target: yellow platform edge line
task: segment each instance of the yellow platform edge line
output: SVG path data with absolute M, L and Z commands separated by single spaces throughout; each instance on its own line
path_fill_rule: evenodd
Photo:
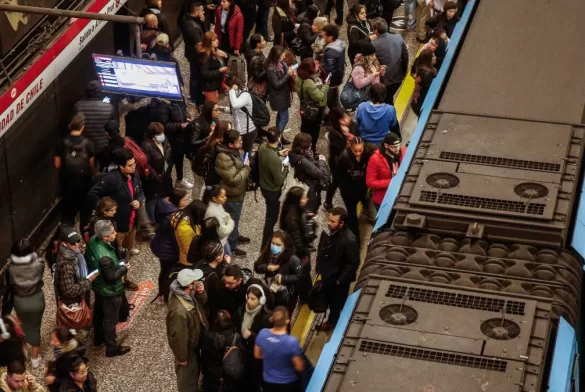
M 410 75 L 410 65 L 409 67 L 409 71 L 406 76 L 395 100 L 395 110 L 396 108 L 398 122 L 402 123 L 415 88 L 415 81 Z M 300 309 L 292 329 L 291 334 L 297 338 L 302 346 L 303 346 L 310 330 L 315 317 L 315 315 L 309 308 L 307 304 L 304 304 Z M 417 51 L 416 58 L 422 49 L 422 45 L 420 45 Z M 315 283 L 320 280 L 320 275 L 317 275 L 313 283 Z M 358 205 L 358 216 L 360 215 L 361 211 L 360 205 Z

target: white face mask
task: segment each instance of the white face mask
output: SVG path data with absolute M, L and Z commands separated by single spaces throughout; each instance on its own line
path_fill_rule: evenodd
M 166 140 L 166 136 L 163 134 L 158 134 L 160 135 L 156 135 L 155 138 L 157 142 L 162 143 Z

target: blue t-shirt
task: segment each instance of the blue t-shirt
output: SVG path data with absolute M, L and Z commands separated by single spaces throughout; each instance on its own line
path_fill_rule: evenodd
M 280 384 L 289 384 L 295 382 L 298 376 L 292 362 L 292 357 L 297 357 L 302 355 L 298 340 L 294 337 L 287 334 L 280 335 L 274 334 L 268 329 L 262 329 L 259 333 L 256 339 L 255 344 L 261 348 L 263 356 L 263 380 L 269 383 Z

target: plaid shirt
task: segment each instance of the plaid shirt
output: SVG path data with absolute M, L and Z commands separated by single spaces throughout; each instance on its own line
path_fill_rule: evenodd
M 60 251 L 57 257 L 57 261 L 55 267 L 55 288 L 57 296 L 57 299 L 68 305 L 75 303 L 81 303 L 82 296 L 86 295 L 90 289 L 90 283 L 87 279 L 78 277 L 79 273 L 74 261 L 64 258 L 61 251 Z

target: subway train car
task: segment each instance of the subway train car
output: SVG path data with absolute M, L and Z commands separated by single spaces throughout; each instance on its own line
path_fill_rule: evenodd
M 405 158 L 384 199 L 354 293 L 349 298 L 334 333 L 321 354 L 308 391 L 429 392 L 500 392 L 579 391 L 578 355 L 585 230 L 585 205 L 582 199 L 585 125 L 585 52 L 581 48 L 585 32 L 581 26 L 585 2 L 578 0 L 559 2 L 544 0 L 471 0 L 452 38 L 447 58 L 431 88 Z

